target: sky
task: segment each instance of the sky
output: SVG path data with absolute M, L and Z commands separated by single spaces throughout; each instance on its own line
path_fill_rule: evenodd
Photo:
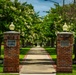
M 34 10 L 37 12 L 41 12 L 39 14 L 40 16 L 44 16 L 48 13 L 44 12 L 47 11 L 52 7 L 54 7 L 54 3 L 52 2 L 51 1 L 51 0 L 46 0 L 48 1 L 42 0 L 17 0 L 20 2 L 27 2 L 28 4 L 32 4 L 34 6 Z M 59 3 L 59 5 L 63 5 L 63 0 L 52 0 L 53 1 Z M 65 4 L 68 4 L 73 2 L 75 0 L 65 0 Z

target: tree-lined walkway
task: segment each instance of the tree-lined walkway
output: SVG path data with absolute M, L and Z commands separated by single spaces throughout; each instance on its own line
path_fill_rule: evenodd
M 24 61 L 21 62 L 23 66 L 22 67 L 20 71 L 20 75 L 39 75 L 37 74 L 42 75 L 55 75 L 56 74 L 56 70 L 54 66 L 52 65 L 54 65 L 54 61 L 50 58 L 48 54 L 45 50 L 44 48 L 37 47 L 35 48 L 31 48 L 31 49 L 28 53 L 24 60 Z

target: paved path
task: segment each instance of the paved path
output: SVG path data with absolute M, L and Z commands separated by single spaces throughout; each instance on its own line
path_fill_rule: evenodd
M 28 54 L 24 60 L 24 61 L 21 62 L 23 66 L 22 67 L 20 71 L 20 75 L 56 75 L 56 71 L 53 65 L 51 64 L 54 64 L 54 60 L 53 62 L 52 60 L 49 56 L 48 53 L 43 49 L 45 48 L 41 48 L 37 47 L 35 48 L 31 48 L 31 49 L 28 53 Z

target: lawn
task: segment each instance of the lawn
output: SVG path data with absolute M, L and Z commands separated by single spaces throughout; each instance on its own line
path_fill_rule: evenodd
M 26 54 L 27 54 L 30 49 L 31 48 L 25 47 L 27 48 L 22 48 L 20 49 L 20 53 L 19 58 L 22 59 L 23 59 Z
M 0 73 L 0 75 L 18 75 L 20 74 L 11 73 L 13 74 L 9 73 Z
M 54 48 L 45 48 L 45 49 L 50 55 L 55 62 L 57 58 L 56 49 Z M 73 64 L 73 72 L 71 73 L 58 73 L 55 75 L 76 75 L 76 64 Z M 74 58 L 74 55 L 73 56 Z
M 20 48 L 20 52 L 19 59 L 22 60 L 27 53 L 30 49 L 31 48 L 26 48 L 28 47 L 24 48 Z M 0 64 L 0 75 L 20 75 L 18 74 L 7 73 L 3 73 L 3 64 L 4 63 Z M 4 57 L 4 46 L 2 46 L 1 49 L 1 56 L 3 60 Z

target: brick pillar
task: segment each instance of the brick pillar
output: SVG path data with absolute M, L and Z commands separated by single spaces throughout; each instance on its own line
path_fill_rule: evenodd
M 19 54 L 20 44 L 19 40 L 20 42 L 20 36 L 19 32 L 11 31 L 7 31 L 9 32 L 5 32 L 4 35 L 4 66 L 3 71 L 9 73 L 9 72 L 14 73 L 18 73 L 19 71 Z
M 73 40 L 73 34 L 69 32 L 59 32 L 57 35 L 57 72 L 72 72 L 72 54 Z

